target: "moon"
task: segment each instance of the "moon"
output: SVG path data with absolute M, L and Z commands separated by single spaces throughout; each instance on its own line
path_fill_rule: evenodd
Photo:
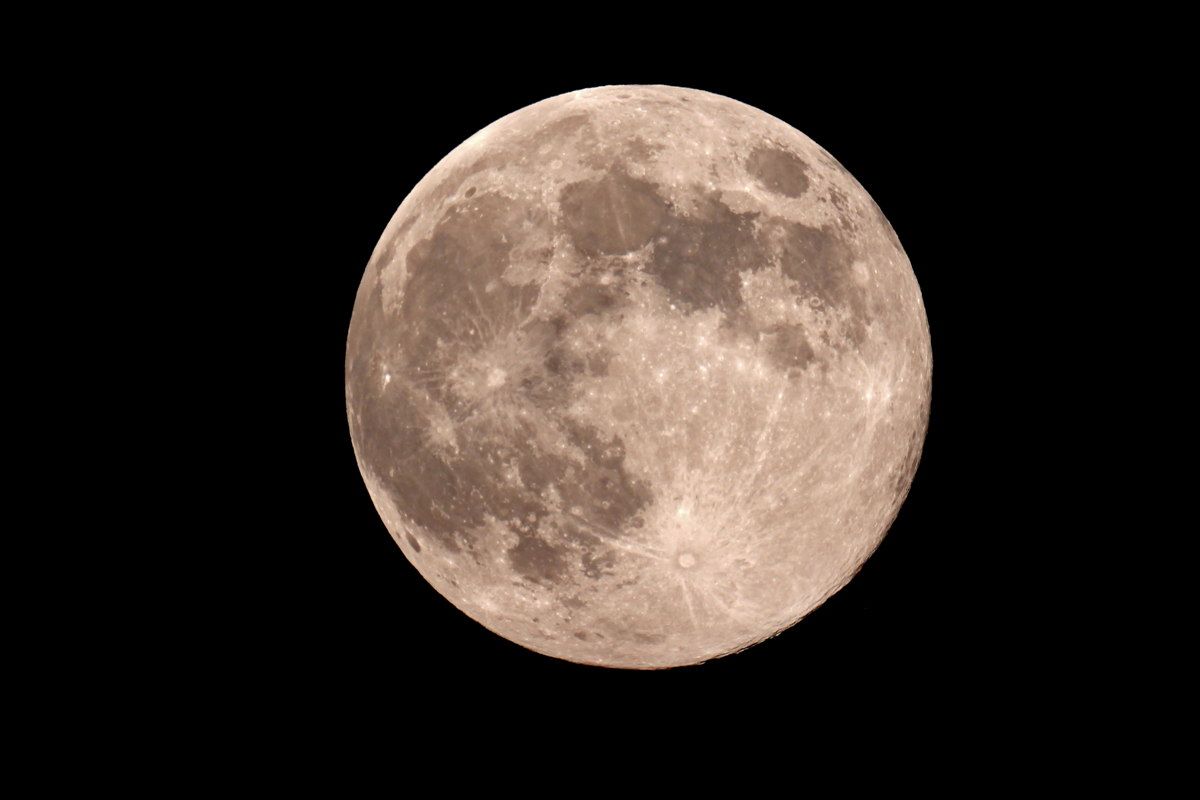
M 556 96 L 511 113 L 475 134 L 439 162 L 404 199 L 376 246 L 358 290 L 348 336 L 345 391 L 351 439 L 365 485 L 387 529 L 418 572 L 455 607 L 500 636 L 547 656 L 605 667 L 652 669 L 694 664 L 745 649 L 790 627 L 846 584 L 880 544 L 908 493 L 922 451 L 930 405 L 932 356 L 927 317 L 913 269 L 893 229 L 862 186 L 824 149 L 785 122 L 736 100 L 693 89 L 641 85 L 600 87 Z

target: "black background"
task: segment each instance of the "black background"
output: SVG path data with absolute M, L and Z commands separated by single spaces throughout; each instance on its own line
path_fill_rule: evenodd
M 224 406 L 241 431 L 228 453 L 228 541 L 219 577 L 198 617 L 216 643 L 206 657 L 230 687 L 301 709 L 341 707 L 424 709 L 499 703 L 530 718 L 705 702 L 714 712 L 816 714 L 833 704 L 897 702 L 946 710 L 1001 702 L 1020 684 L 1053 682 L 1044 657 L 1040 613 L 1026 602 L 1040 579 L 1024 554 L 1042 535 L 1039 522 L 1012 510 L 1029 506 L 1028 458 L 1013 442 L 1040 374 L 1013 319 L 1011 272 L 1039 234 L 1012 222 L 1021 203 L 1011 183 L 1033 138 L 1047 146 L 1044 105 L 1013 72 L 955 53 L 920 68 L 892 61 L 859 71 L 825 61 L 797 66 L 786 58 L 733 65 L 713 58 L 673 59 L 596 58 L 520 64 L 502 59 L 437 68 L 415 57 L 338 58 L 254 67 L 208 99 L 221 115 L 202 122 L 220 147 L 231 210 L 224 224 L 237 235 L 238 256 L 213 265 L 212 276 L 224 286 L 236 359 L 222 362 L 223 378 L 237 389 Z M 622 671 L 575 665 L 532 653 L 487 631 L 441 598 L 406 560 L 378 518 L 357 469 L 347 427 L 343 377 L 346 335 L 359 281 L 379 236 L 406 194 L 440 158 L 481 127 L 510 112 L 563 91 L 616 83 L 662 83 L 708 90 L 759 107 L 806 133 L 843 163 L 883 209 L 908 253 L 922 290 L 931 330 L 934 359 L 931 424 L 913 489 L 881 547 L 849 585 L 794 628 L 745 652 L 702 665 L 659 672 Z M 1013 363 L 1024 360 L 1021 382 L 1011 380 Z

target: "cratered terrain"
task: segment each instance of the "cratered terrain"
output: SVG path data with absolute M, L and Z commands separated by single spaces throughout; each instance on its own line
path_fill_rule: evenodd
M 351 437 L 363 478 L 386 526 L 412 565 L 452 604 L 499 635 L 548 656 L 609 667 L 658 668 L 696 663 L 746 648 L 791 626 L 848 582 L 880 543 L 908 492 L 922 448 L 929 412 L 932 362 L 928 326 L 915 275 L 895 233 L 867 192 L 827 151 L 781 120 L 727 97 L 667 86 L 611 86 L 553 97 L 506 116 L 468 139 L 436 165 L 402 202 L 371 256 L 354 306 L 346 359 L 346 393 Z

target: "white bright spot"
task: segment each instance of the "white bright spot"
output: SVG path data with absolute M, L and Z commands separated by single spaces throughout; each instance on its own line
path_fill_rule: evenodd
M 690 553 L 681 553 L 678 558 L 678 565 L 684 568 L 692 568 L 696 563 L 696 559 L 694 555 Z
M 505 371 L 497 367 L 493 367 L 488 374 L 486 383 L 489 388 L 497 388 L 505 383 L 507 376 Z

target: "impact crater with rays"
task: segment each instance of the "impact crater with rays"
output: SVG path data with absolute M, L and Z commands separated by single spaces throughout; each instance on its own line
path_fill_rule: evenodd
M 358 291 L 346 351 L 346 394 L 351 436 L 361 473 L 384 523 L 415 568 L 455 606 L 496 633 L 549 656 L 610 667 L 658 668 L 692 664 L 743 649 L 788 628 L 844 585 L 878 546 L 910 488 L 928 424 L 932 363 L 927 320 L 913 270 L 891 226 L 859 183 L 824 149 L 779 119 L 727 97 L 668 86 L 610 86 L 553 97 L 506 116 L 471 137 L 437 164 L 404 200 L 379 241 Z

